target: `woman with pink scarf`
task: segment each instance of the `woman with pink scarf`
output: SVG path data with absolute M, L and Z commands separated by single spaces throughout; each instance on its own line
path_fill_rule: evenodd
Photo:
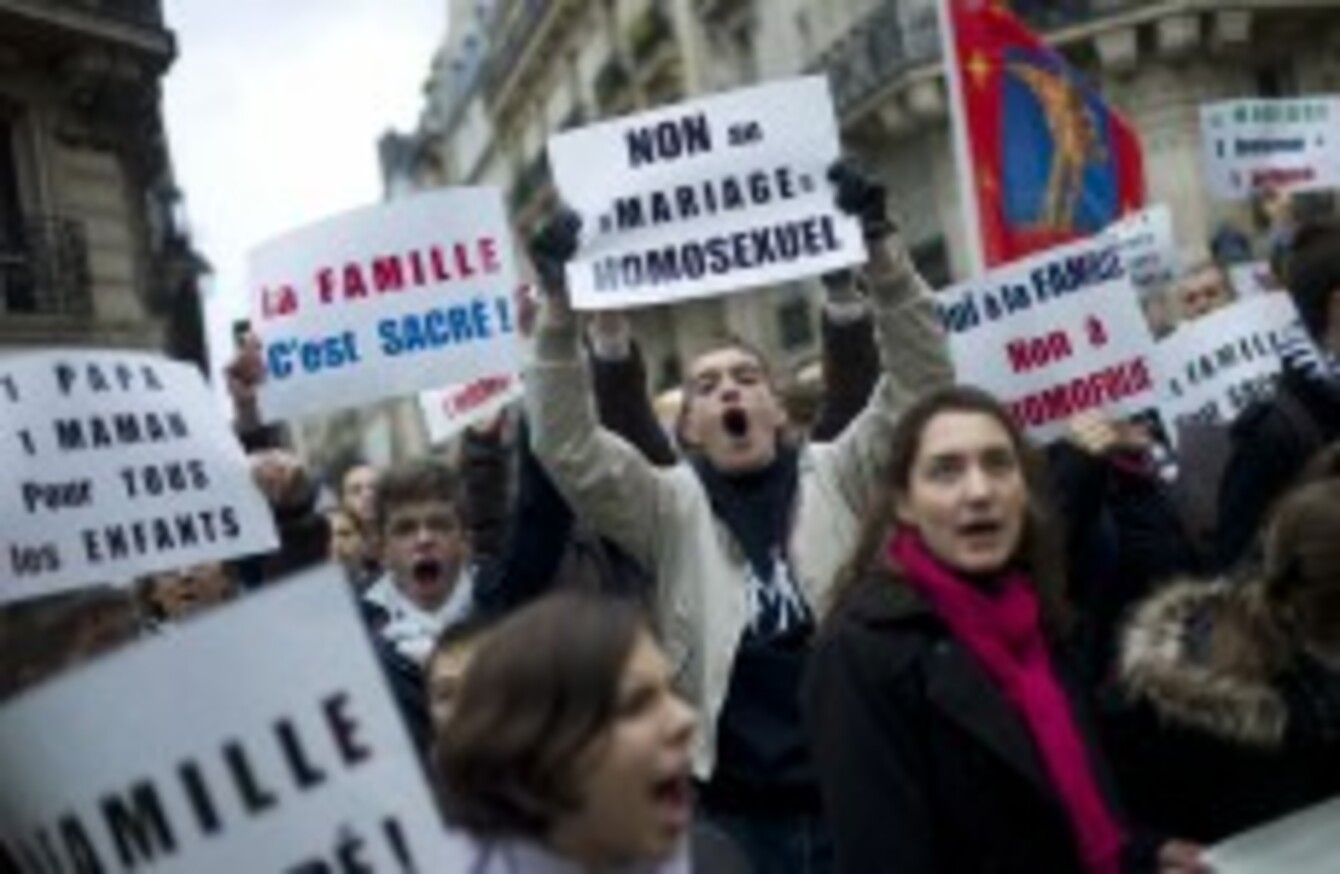
M 1205 871 L 1195 845 L 1136 836 L 1122 818 L 1075 687 L 1056 646 L 1066 621 L 1058 597 L 1064 588 L 1055 528 L 1043 515 L 1040 463 L 1009 415 L 994 398 L 973 388 L 953 387 L 927 394 L 904 415 L 895 434 L 885 506 L 869 520 L 863 542 L 836 597 L 814 653 L 804 691 L 807 726 L 830 825 L 836 837 L 839 873 L 1117 874 L 1140 871 L 1184 874 Z

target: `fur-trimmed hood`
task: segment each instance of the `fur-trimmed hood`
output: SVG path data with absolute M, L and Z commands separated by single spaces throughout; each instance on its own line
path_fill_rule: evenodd
M 1121 687 L 1127 696 L 1151 705 L 1162 720 L 1237 743 L 1264 748 L 1282 747 L 1290 715 L 1285 693 L 1277 681 L 1290 656 L 1288 641 L 1268 613 L 1260 586 L 1186 581 L 1175 583 L 1147 599 L 1133 614 L 1123 634 L 1118 668 Z

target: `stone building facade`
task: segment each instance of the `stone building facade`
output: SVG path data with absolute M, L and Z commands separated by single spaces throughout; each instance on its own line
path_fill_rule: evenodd
M 43 345 L 88 345 L 157 348 L 203 362 L 205 349 L 197 292 L 199 274 L 207 268 L 191 248 L 173 178 L 160 107 L 160 82 L 176 55 L 175 39 L 165 25 L 159 0 L 0 0 L 0 347 Z
M 968 272 L 934 0 L 456 0 L 451 7 L 452 38 L 439 52 L 421 128 L 404 138 L 414 146 L 399 153 L 398 182 L 405 189 L 438 184 L 496 184 L 506 190 L 520 240 L 555 201 L 543 147 L 548 136 L 565 128 L 702 93 L 804 73 L 828 75 L 846 148 L 885 179 L 914 256 L 934 285 L 946 284 Z M 1013 0 L 1012 7 L 1058 45 L 1133 122 L 1142 137 L 1151 200 L 1171 206 L 1180 243 L 1199 248 L 1225 222 L 1251 232 L 1251 205 L 1213 203 L 1201 183 L 1198 106 L 1226 98 L 1333 92 L 1340 88 L 1340 0 Z M 676 385 L 683 362 L 712 338 L 730 332 L 751 338 L 794 373 L 817 356 L 817 292 L 811 283 L 666 308 L 651 308 L 634 314 L 638 336 L 646 348 L 655 391 Z

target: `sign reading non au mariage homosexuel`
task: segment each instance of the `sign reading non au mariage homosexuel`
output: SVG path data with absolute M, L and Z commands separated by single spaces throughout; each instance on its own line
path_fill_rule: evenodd
M 196 368 L 147 354 L 125 351 L 56 350 L 0 357 L 0 561 L 0 603 L 39 596 L 89 584 L 130 582 L 137 575 L 274 549 L 277 543 L 271 512 L 253 482 L 243 452 Z
M 427 193 L 342 215 L 280 237 L 252 252 L 249 268 L 254 329 L 263 344 L 266 373 L 258 399 L 266 419 L 296 417 L 517 371 L 519 364 L 513 298 L 517 283 L 510 231 L 498 189 L 464 188 Z
M 826 171 L 840 153 L 835 118 L 826 78 L 807 77 L 729 92 L 559 134 L 548 142 L 548 155 L 562 199 L 583 218 L 582 247 L 566 273 L 574 307 L 582 309 L 636 307 L 735 291 L 820 273 L 866 260 L 858 223 L 837 211 Z
M 342 575 L 324 570 L 279 585 L 109 656 L 5 702 L 0 712 L 0 841 L 26 874 L 135 871 L 157 874 L 336 874 L 343 871 L 406 874 L 467 871 L 469 859 L 442 826 L 409 737 L 391 699 Z

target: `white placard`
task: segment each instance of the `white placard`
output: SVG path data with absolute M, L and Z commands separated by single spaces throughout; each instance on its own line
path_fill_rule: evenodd
M 1261 294 L 1242 300 L 1191 321 L 1184 322 L 1156 345 L 1154 361 L 1162 386 L 1161 412 L 1170 424 L 1186 418 L 1205 423 L 1230 422 L 1252 402 L 1270 397 L 1281 368 L 1279 350 L 1287 337 L 1299 327 L 1298 314 L 1289 294 Z
M 548 141 L 548 155 L 561 198 L 583 218 L 583 245 L 566 268 L 573 305 L 582 310 L 633 307 L 737 291 L 812 275 L 866 261 L 866 252 L 858 223 L 836 210 L 827 170 L 840 153 L 835 116 L 826 78 L 816 76 L 777 82 L 716 95 L 562 133 Z
M 249 265 L 253 327 L 264 346 L 266 375 L 259 397 L 265 419 L 296 417 L 464 382 L 521 367 L 512 302 L 517 283 L 511 236 L 499 190 L 492 188 L 462 188 L 430 192 L 338 216 L 275 239 L 252 252 Z
M 1333 874 L 1340 871 L 1340 797 L 1233 837 L 1209 849 L 1202 860 L 1217 874 L 1300 874 L 1307 871 L 1316 874 Z
M 1340 98 L 1329 96 L 1299 98 L 1232 100 L 1201 106 L 1202 152 L 1207 182 L 1212 194 L 1221 199 L 1240 200 L 1266 190 L 1302 191 L 1332 188 L 1340 184 Z
M 521 374 L 500 374 L 495 376 L 485 377 L 462 386 L 421 393 L 419 397 L 420 410 L 431 442 L 435 444 L 448 441 L 473 424 L 487 420 L 501 412 L 507 405 L 523 398 L 524 392 Z
M 0 603 L 39 596 L 91 584 L 128 582 L 138 575 L 274 549 L 278 543 L 269 507 L 253 482 L 243 451 L 196 368 L 149 354 L 127 351 L 53 350 L 0 357 L 0 520 Z
M 1121 417 L 1150 409 L 1157 403 L 1157 384 L 1150 361 L 1154 345 L 1116 241 L 1102 235 L 1018 262 L 935 295 L 937 308 L 948 333 L 958 381 L 983 388 L 1000 399 L 1035 439 L 1045 442 L 1061 435 L 1067 420 L 1082 412 L 1099 409 Z
M 1118 244 L 1132 283 L 1142 295 L 1159 291 L 1172 283 L 1178 275 L 1178 260 L 1171 213 L 1166 205 L 1155 205 L 1130 214 L 1112 225 L 1106 231 Z
M 466 870 L 465 857 L 443 829 L 403 724 L 393 706 L 343 577 L 323 569 L 188 622 L 172 633 L 147 640 L 26 693 L 0 708 L 0 838 L 25 871 L 122 871 L 315 874 L 340 871 L 413 872 Z
M 1268 262 L 1262 261 L 1235 265 L 1229 268 L 1230 283 L 1236 296 L 1243 299 L 1270 292 L 1281 292 L 1286 290 L 1275 274 Z

